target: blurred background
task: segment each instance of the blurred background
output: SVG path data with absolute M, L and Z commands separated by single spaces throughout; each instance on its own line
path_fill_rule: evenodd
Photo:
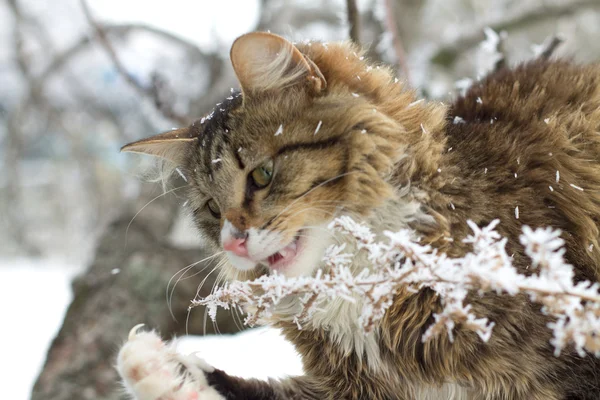
M 153 160 L 118 152 L 122 144 L 185 124 L 204 115 L 236 85 L 228 59 L 229 46 L 236 37 L 251 30 L 269 30 L 295 41 L 312 39 L 326 41 L 355 39 L 368 48 L 369 57 L 394 66 L 398 76 L 428 98 L 448 101 L 492 69 L 529 60 L 543 53 L 588 62 L 600 60 L 600 0 L 219 0 L 153 2 L 138 0 L 0 0 L 0 308 L 2 317 L 0 370 L 3 398 L 14 400 L 35 399 L 119 399 L 113 366 L 115 351 L 132 326 L 142 321 L 168 335 L 233 333 L 241 329 L 242 315 L 222 312 L 216 325 L 207 320 L 202 309 L 186 310 L 195 293 L 207 294 L 216 280 L 209 263 L 197 263 L 207 256 L 181 208 L 183 202 L 175 190 L 185 182 L 175 182 L 168 188 L 150 181 Z M 300 373 L 299 363 L 291 349 L 276 346 L 272 332 L 262 331 L 273 370 L 237 371 L 241 375 Z M 234 360 L 247 348 L 242 340 L 261 341 L 244 333 L 228 343 L 228 357 Z

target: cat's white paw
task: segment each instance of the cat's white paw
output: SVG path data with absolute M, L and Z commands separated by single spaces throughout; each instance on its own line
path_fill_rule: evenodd
M 155 331 L 139 331 L 143 325 L 138 325 L 130 331 L 128 340 L 119 352 L 117 362 L 117 369 L 122 378 L 128 392 L 137 400 L 222 400 L 226 399 L 214 389 L 208 385 L 205 374 L 215 370 L 203 360 L 193 355 L 185 356 L 177 353 L 173 343 L 165 343 Z

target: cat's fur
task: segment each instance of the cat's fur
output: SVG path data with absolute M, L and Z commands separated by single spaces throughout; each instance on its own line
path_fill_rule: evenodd
M 562 228 L 567 261 L 575 267 L 577 279 L 600 280 L 599 210 L 600 206 L 600 66 L 579 66 L 569 62 L 537 60 L 511 69 L 503 69 L 474 84 L 467 94 L 448 106 L 435 102 L 417 101 L 414 92 L 395 81 L 389 69 L 368 64 L 357 47 L 349 43 L 306 43 L 294 45 L 275 35 L 256 33 L 243 36 L 232 48 L 232 61 L 244 94 L 231 96 L 206 119 L 186 128 L 127 145 L 125 149 L 164 157 L 179 167 L 190 183 L 189 199 L 197 225 L 209 243 L 219 249 L 226 219 L 234 232 L 251 232 L 270 238 L 270 251 L 277 251 L 303 229 L 309 262 L 293 264 L 287 275 L 306 275 L 315 272 L 327 235 L 321 234 L 323 224 L 342 213 L 368 222 L 375 231 L 408 227 L 423 241 L 452 256 L 462 256 L 471 249 L 462 240 L 468 233 L 467 218 L 483 226 L 498 217 L 500 234 L 508 238 L 508 251 L 520 272 L 527 273 L 529 262 L 517 240 L 522 226 Z M 457 328 L 453 344 L 443 335 L 424 344 L 421 339 L 440 305 L 435 293 L 424 289 L 420 293 L 400 292 L 373 335 L 363 337 L 355 320 L 358 311 L 349 303 L 332 303 L 305 328 L 300 331 L 284 311 L 275 317 L 274 325 L 280 327 L 302 356 L 306 375 L 272 382 L 234 378 L 221 371 L 205 372 L 207 382 L 227 399 L 412 399 L 416 398 L 495 399 L 600 399 L 600 360 L 591 355 L 581 358 L 570 348 L 557 357 L 553 355 L 547 318 L 525 296 L 507 297 L 494 294 L 468 296 L 475 313 L 496 322 L 490 341 L 484 344 L 475 333 Z M 272 183 L 265 189 L 252 188 L 248 177 L 251 170 L 270 157 L 276 162 Z M 269 271 L 251 260 L 236 269 L 235 257 L 228 267 L 241 280 Z M 212 218 L 205 204 L 210 197 L 219 202 L 222 218 Z

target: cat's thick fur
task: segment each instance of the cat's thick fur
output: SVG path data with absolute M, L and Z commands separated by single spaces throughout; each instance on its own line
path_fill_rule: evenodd
M 417 237 L 451 256 L 462 256 L 471 249 L 462 240 L 468 234 L 467 218 L 482 226 L 500 218 L 499 232 L 508 239 L 508 251 L 519 271 L 527 274 L 529 263 L 517 239 L 523 225 L 562 228 L 567 261 L 575 267 L 577 279 L 600 280 L 600 65 L 579 66 L 569 62 L 537 60 L 511 69 L 503 69 L 481 80 L 451 105 L 416 100 L 414 93 L 395 80 L 387 68 L 370 65 L 352 43 L 305 43 L 293 46 L 275 35 L 256 33 L 243 36 L 232 48 L 232 61 L 244 94 L 231 96 L 209 118 L 187 128 L 130 144 L 124 149 L 162 156 L 179 166 L 190 182 L 189 199 L 198 228 L 217 249 L 225 219 L 240 232 L 256 229 L 277 231 L 282 244 L 291 241 L 300 229 L 308 235 L 338 214 L 347 214 L 369 222 L 376 231 L 411 227 Z M 285 315 L 274 322 L 302 355 L 306 375 L 270 382 L 234 378 L 219 370 L 205 373 L 207 382 L 227 399 L 434 399 L 600 399 L 600 360 L 591 355 L 581 358 L 571 348 L 554 357 L 546 317 L 525 296 L 507 297 L 494 294 L 468 296 L 475 313 L 496 322 L 490 341 L 484 344 L 475 333 L 457 328 L 453 344 L 443 335 L 424 344 L 421 339 L 440 305 L 435 293 L 425 289 L 418 293 L 399 293 L 372 337 L 359 337 L 352 321 L 353 309 L 332 305 L 325 316 L 302 331 Z M 267 189 L 257 189 L 250 186 L 248 174 L 267 157 L 275 161 L 274 179 Z M 239 278 L 249 278 L 269 271 L 261 265 L 247 271 L 235 271 Z M 222 216 L 212 217 L 205 206 L 210 197 L 218 201 Z M 313 273 L 317 265 L 294 265 L 294 275 Z

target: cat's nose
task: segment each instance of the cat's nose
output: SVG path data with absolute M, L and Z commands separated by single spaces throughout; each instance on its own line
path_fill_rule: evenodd
M 232 253 L 238 256 L 244 257 L 248 257 L 248 250 L 246 244 L 246 236 L 242 237 L 238 237 L 232 236 L 223 242 L 223 249 Z

